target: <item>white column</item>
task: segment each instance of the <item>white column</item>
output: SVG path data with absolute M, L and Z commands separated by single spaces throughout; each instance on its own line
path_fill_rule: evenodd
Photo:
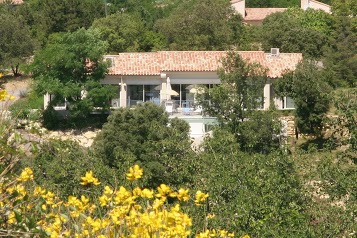
M 167 100 L 167 75 L 165 73 L 161 73 L 160 76 L 161 80 L 162 79 L 160 91 L 160 103 L 161 103 Z
M 271 91 L 271 82 L 272 81 L 268 80 L 264 87 L 264 103 L 263 107 L 265 111 L 266 110 L 269 109 L 270 105 L 271 97 L 270 93 Z
M 50 94 L 48 93 L 47 92 L 44 96 L 44 109 L 48 109 L 46 108 L 48 107 L 51 100 Z
M 125 81 L 121 77 L 120 90 L 120 107 L 125 107 L 123 108 L 127 107 L 127 85 Z

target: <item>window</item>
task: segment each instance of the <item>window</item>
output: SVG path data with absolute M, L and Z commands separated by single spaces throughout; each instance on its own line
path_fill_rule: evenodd
M 282 97 L 282 109 L 295 109 L 295 105 L 293 99 L 290 97 Z
M 128 85 L 128 105 L 129 107 L 134 106 L 143 102 L 152 102 L 159 105 L 160 103 L 160 90 L 155 89 L 157 85 Z

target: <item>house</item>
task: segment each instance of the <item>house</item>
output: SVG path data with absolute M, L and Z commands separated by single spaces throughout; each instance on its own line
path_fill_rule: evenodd
M 310 8 L 312 9 L 326 11 L 324 12 L 331 13 L 331 6 L 327 4 L 319 2 L 320 1 L 312 0 L 301 0 L 301 9 L 306 10 Z
M 161 105 L 168 103 L 167 111 L 171 113 L 184 113 L 191 114 L 200 110 L 196 108 L 195 98 L 195 94 L 200 93 L 200 84 L 209 88 L 221 83 L 216 70 L 221 66 L 220 60 L 227 55 L 225 51 L 158 51 L 160 52 L 125 53 L 121 53 L 117 55 L 106 55 L 105 59 L 111 62 L 111 66 L 107 75 L 102 81 L 102 84 L 108 84 L 118 86 L 118 91 L 117 98 L 112 99 L 112 107 L 133 107 L 137 104 L 149 101 Z M 293 108 L 290 99 L 275 98 L 271 85 L 271 81 L 280 76 L 287 70 L 294 70 L 299 61 L 303 58 L 301 53 L 279 53 L 279 49 L 273 49 L 269 54 L 262 51 L 240 51 L 239 53 L 243 59 L 260 64 L 268 69 L 268 81 L 264 89 L 264 101 L 261 109 L 268 109 L 272 101 L 280 109 Z
M 264 19 L 268 16 L 274 13 L 281 12 L 282 12 L 288 9 L 286 8 L 246 8 L 245 5 L 245 0 L 231 0 L 231 6 L 239 13 L 243 16 L 243 21 L 248 24 L 255 25 L 261 25 Z M 301 0 L 301 4 L 300 5 L 301 9 L 306 10 L 310 8 L 313 9 L 318 10 L 322 10 L 328 13 L 331 13 L 331 6 L 314 0 Z
M 24 3 L 23 0 L 0 0 L 0 4 L 7 3 L 14 5 L 19 5 Z
M 216 118 L 202 115 L 204 108 L 198 107 L 195 96 L 202 92 L 202 86 L 210 88 L 221 83 L 216 70 L 221 67 L 221 59 L 226 56 L 227 52 L 223 51 L 160 51 L 156 52 L 122 53 L 115 55 L 107 55 L 103 58 L 110 62 L 111 66 L 108 73 L 101 83 L 117 87 L 117 96 L 111 100 L 111 108 L 127 107 L 131 108 L 143 102 L 152 102 L 158 105 L 163 105 L 171 117 L 178 117 L 188 122 L 190 126 L 190 136 L 197 139 L 201 138 L 209 131 L 211 126 L 216 123 Z M 271 84 L 274 79 L 279 77 L 287 70 L 294 70 L 299 61 L 302 60 L 302 53 L 279 53 L 279 49 L 274 48 L 269 54 L 262 51 L 242 51 L 238 52 L 244 60 L 257 63 L 268 69 L 268 79 L 263 91 L 264 97 L 262 101 L 262 109 L 268 109 L 272 101 L 278 109 L 294 109 L 294 104 L 290 98 L 275 98 Z M 51 99 L 51 95 L 46 94 L 44 98 L 46 107 Z M 66 110 L 66 105 L 54 108 L 57 110 Z

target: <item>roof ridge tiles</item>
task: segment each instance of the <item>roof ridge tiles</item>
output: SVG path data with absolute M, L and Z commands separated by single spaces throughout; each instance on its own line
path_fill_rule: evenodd
M 212 72 L 217 70 L 221 66 L 220 59 L 225 56 L 228 51 L 159 51 L 155 52 L 135 52 L 121 53 L 117 55 L 109 56 L 105 57 L 115 57 L 115 66 L 109 70 L 109 74 L 116 75 L 158 75 L 164 71 L 170 72 L 174 71 L 181 72 Z M 237 53 L 242 54 L 244 59 L 247 59 L 251 62 L 256 62 L 268 67 L 270 72 L 270 76 L 279 76 L 284 69 L 290 69 L 295 67 L 297 63 L 302 57 L 302 53 L 280 53 L 281 57 L 269 57 L 269 53 L 265 53 L 264 51 L 236 51 Z

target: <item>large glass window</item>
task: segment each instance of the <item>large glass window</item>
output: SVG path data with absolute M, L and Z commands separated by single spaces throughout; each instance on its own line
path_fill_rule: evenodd
M 154 103 L 158 105 L 160 105 L 160 92 L 161 91 L 157 90 L 157 85 L 145 85 L 144 88 L 144 101 L 147 102 L 149 101 Z
M 116 88 L 116 94 L 111 100 L 111 107 L 120 107 L 120 94 L 121 86 L 119 85 L 111 85 Z
M 134 106 L 143 102 L 147 102 L 149 101 L 159 105 L 160 103 L 160 98 L 159 93 L 161 92 L 157 89 L 157 85 L 128 85 L 128 98 L 127 103 L 128 101 L 128 106 L 130 107 Z

